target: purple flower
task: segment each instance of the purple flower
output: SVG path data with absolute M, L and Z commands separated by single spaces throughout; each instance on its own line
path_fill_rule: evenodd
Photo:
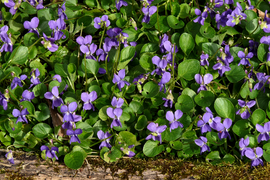
M 231 69 L 228 64 L 227 66 L 226 63 L 223 61 L 225 60 L 223 60 L 218 57 L 219 62 L 213 66 L 214 71 L 215 70 L 218 70 L 218 72 L 222 78 L 223 74 L 227 71 L 230 71 Z
M 114 96 L 111 102 L 111 104 L 112 106 L 117 108 L 121 108 L 124 102 L 125 101 L 121 98 L 118 98 L 118 99 Z
M 249 10 L 255 9 L 254 8 L 254 6 L 252 5 L 250 0 L 245 1 L 246 3 L 246 9 Z M 267 14 L 267 13 L 266 12 L 266 14 Z
M 164 107 L 168 107 L 172 108 L 173 104 L 173 100 L 174 98 L 172 94 L 171 90 L 170 90 L 166 98 L 163 98 L 161 99 L 165 101 L 164 106 Z
M 60 111 L 64 114 L 63 119 L 65 121 L 77 122 L 81 120 L 82 118 L 81 116 L 77 115 L 75 115 L 75 111 L 77 108 L 77 102 L 71 102 L 70 104 L 66 105 L 62 105 L 60 109 Z
M 70 129 L 67 129 L 66 133 L 68 136 L 72 136 L 70 138 L 70 145 L 72 142 L 76 142 L 81 143 L 80 139 L 78 137 L 79 134 L 82 134 L 82 129 L 77 129 L 74 131 Z
M 94 112 L 95 110 L 95 109 L 92 103 L 94 101 L 97 99 L 97 95 L 96 91 L 92 91 L 91 93 L 90 91 L 90 95 L 88 92 L 83 92 L 81 95 L 81 99 L 84 103 L 83 108 L 83 110 L 89 110 L 93 109 Z
M 64 21 L 60 18 L 59 19 L 55 20 L 57 21 L 51 20 L 48 22 L 50 29 L 54 30 L 53 31 L 51 35 L 54 39 L 55 40 L 65 39 L 66 38 L 65 34 L 60 30 L 64 30 L 66 27 L 66 25 Z
M 112 28 L 107 31 L 107 34 L 110 38 L 111 36 L 111 39 L 109 43 L 109 44 L 112 48 L 113 46 L 117 47 L 119 46 L 119 42 L 125 44 L 127 41 L 127 37 L 129 37 L 127 33 L 122 32 L 122 29 L 121 29 L 117 27 L 113 28 Z
M 266 16 L 268 11 L 266 9 L 265 14 L 263 21 L 259 20 L 259 22 L 261 29 L 263 29 L 264 32 L 269 33 L 270 33 L 270 18 L 269 18 Z
M 268 122 L 264 124 L 264 127 L 259 124 L 256 124 L 256 128 L 258 132 L 259 130 L 260 134 L 258 137 L 258 143 L 260 143 L 262 141 L 268 141 L 270 139 L 269 135 L 270 127 L 270 122 Z
M 148 6 L 147 7 L 143 7 L 142 10 L 143 14 L 144 12 L 144 18 L 143 16 L 142 22 L 147 23 L 149 23 L 150 19 L 151 16 L 157 11 L 157 7 L 155 6 L 150 6 L 152 7 Z
M 9 99 L 8 90 L 6 90 L 6 91 L 3 95 L 0 91 L 0 105 L 4 107 L 2 108 L 5 110 L 7 110 L 8 106 Z
M 156 140 L 161 142 L 160 143 L 161 145 L 162 141 L 161 133 L 166 130 L 167 126 L 166 125 L 158 126 L 158 123 L 150 122 L 152 123 L 148 124 L 147 129 L 152 132 L 151 134 L 146 137 L 146 140 L 153 139 L 155 142 Z
M 58 87 L 56 86 L 52 88 L 52 92 L 46 92 L 44 95 L 45 98 L 47 99 L 51 99 L 52 101 L 52 109 L 54 109 L 54 107 L 57 107 L 61 105 L 62 103 L 63 105 L 63 101 L 59 96 L 59 94 Z
M 91 59 L 96 60 L 96 59 L 93 55 L 95 52 L 97 48 L 97 45 L 93 43 L 92 42 L 92 37 L 91 35 L 87 35 L 84 39 L 82 36 L 79 36 L 76 40 L 76 42 L 80 45 L 80 49 L 82 53 L 86 54 L 86 58 L 89 59 Z
M 237 2 L 237 6 L 233 12 L 232 13 L 227 15 L 228 21 L 226 23 L 227 26 L 229 26 L 233 27 L 238 24 L 242 22 L 241 21 L 247 18 L 247 15 L 244 13 L 242 13 L 243 10 L 240 4 L 238 3 L 240 2 Z
M 217 28 L 220 29 L 220 26 L 225 27 L 226 25 L 226 23 L 228 20 L 227 16 L 231 14 L 233 12 L 231 11 L 233 10 L 229 9 L 225 11 L 220 15 L 219 12 L 215 15 L 215 19 L 217 24 Z
M 18 8 L 19 8 L 22 1 L 20 0 L 17 1 L 16 3 L 12 0 L 6 0 L 9 2 L 4 2 L 5 6 L 9 7 L 10 8 L 9 12 L 13 15 L 15 14 Z
M 36 17 L 35 17 L 30 20 L 32 21 L 25 21 L 24 24 L 24 28 L 29 30 L 28 34 L 29 33 L 34 33 L 38 35 L 39 38 L 39 33 L 37 29 L 37 28 L 39 24 L 39 19 Z
M 43 4 L 43 0 L 29 0 L 29 3 L 38 10 L 39 10 L 44 8 Z
M 94 20 L 94 27 L 97 29 L 99 29 L 104 26 L 107 27 L 110 25 L 110 22 L 107 15 L 103 15 L 100 19 L 100 17 L 96 17 Z
M 203 53 L 200 57 L 200 64 L 201 66 L 205 66 L 205 65 L 209 66 L 209 62 L 208 61 L 209 56 L 210 55 L 206 54 Z
M 165 68 L 167 67 L 167 61 L 164 59 L 161 60 L 158 56 L 154 56 L 152 59 L 152 63 L 156 65 L 158 67 L 153 71 L 151 73 L 152 76 L 155 72 L 157 75 L 161 75 L 165 72 Z
M 5 156 L 9 162 L 9 163 L 14 164 L 14 158 L 13 160 L 12 150 L 9 150 L 5 155 Z
M 143 6 L 150 6 L 154 0 L 140 0 Z
M 268 51 L 270 51 L 270 36 L 264 36 L 260 39 L 260 43 L 265 44 L 269 46 Z
M 66 19 L 67 21 L 68 18 L 66 14 L 65 13 L 66 8 L 65 5 L 66 2 L 64 2 L 61 7 L 58 8 L 58 16 L 61 17 L 59 18 L 63 20 Z
M 255 100 L 249 101 L 246 102 L 242 100 L 238 100 L 238 103 L 240 107 L 243 107 L 237 111 L 236 114 L 240 115 L 238 114 L 240 114 L 242 119 L 248 119 L 250 116 L 250 111 L 251 113 L 250 108 L 253 107 L 256 103 L 256 101 Z
M 53 80 L 57 80 L 60 84 L 62 81 L 62 79 L 60 75 L 57 74 L 53 76 Z
M 253 57 L 253 53 L 251 52 L 250 52 L 246 55 L 243 51 L 239 51 L 238 53 L 238 57 L 242 59 L 241 60 L 238 65 L 239 67 L 240 64 L 244 65 L 251 66 L 251 65 L 248 59 L 251 59 Z
M 106 111 L 108 116 L 113 119 L 113 120 L 110 127 L 113 128 L 114 126 L 118 127 L 118 126 L 122 127 L 122 125 L 120 119 L 120 118 L 122 114 L 123 110 L 120 108 L 112 109 L 114 108 L 109 107 Z
M 114 77 L 112 81 L 113 83 L 117 83 L 117 85 L 120 91 L 122 91 L 120 90 L 124 87 L 125 83 L 128 87 L 130 84 L 130 83 L 126 81 L 122 80 L 125 78 L 125 69 L 123 69 L 119 71 L 117 76 L 115 73 L 114 76 Z
M 197 93 L 198 93 L 203 90 L 207 91 L 206 84 L 209 84 L 213 79 L 213 78 L 212 74 L 208 74 L 210 73 L 207 74 L 202 77 L 200 74 L 196 74 L 195 76 L 195 80 L 199 85 L 200 83 L 200 86 L 197 91 Z
M 183 114 L 184 113 L 180 110 L 176 110 L 174 114 L 172 111 L 167 111 L 166 115 L 166 119 L 170 122 L 170 133 L 171 131 L 172 130 L 173 130 L 179 127 L 183 128 L 183 124 L 178 121 L 177 120 L 181 118 Z
M 223 121 L 223 125 L 222 123 L 217 123 L 216 128 L 217 131 L 219 131 L 219 134 L 218 135 L 220 140 L 224 138 L 230 137 L 228 138 L 231 139 L 231 137 L 228 131 L 232 124 L 232 120 L 228 118 L 227 118 Z
M 21 122 L 23 122 L 28 123 L 28 122 L 25 115 L 27 115 L 30 113 L 26 110 L 28 109 L 27 108 L 23 109 L 22 111 L 20 111 L 17 109 L 13 109 L 12 114 L 14 117 L 18 117 L 17 121 L 16 122 L 16 123 Z
M 168 62 L 172 61 L 173 57 L 173 53 L 177 53 L 178 51 L 178 49 L 176 45 L 171 43 L 170 41 L 165 41 L 164 43 L 164 47 L 167 53 L 165 57 L 166 57 L 167 61 L 170 61 Z
M 242 138 L 240 139 L 239 144 L 241 154 L 241 158 L 245 155 L 245 151 L 249 149 L 252 150 L 251 148 L 247 147 L 249 144 L 249 137 L 245 138 L 247 139 Z
M 99 49 L 96 51 L 96 55 L 99 56 L 98 62 L 99 61 L 105 61 L 107 57 L 108 62 L 109 61 L 109 57 L 108 54 L 111 49 L 112 45 L 111 47 L 111 39 L 107 37 L 106 37 L 103 44 L 103 49 Z
M 124 147 L 119 148 L 124 152 L 122 153 L 124 153 L 130 157 L 132 157 L 136 154 L 132 151 L 131 150 L 132 147 L 133 149 L 134 145 L 131 145 L 127 147 L 122 148 Z
M 261 158 L 260 158 L 263 154 L 263 149 L 260 147 L 256 147 L 258 148 L 251 149 L 247 149 L 245 152 L 245 156 L 252 160 L 251 163 L 251 167 L 260 165 L 260 163 L 263 167 L 263 162 Z
M 12 52 L 13 48 L 13 46 L 11 40 L 11 34 L 8 35 L 7 33 L 8 29 L 9 29 L 7 25 L 3 26 L 0 30 L 0 37 L 1 39 L 4 43 L 1 48 L 0 51 L 1 52 L 5 51 L 6 52 Z
M 202 119 L 198 121 L 197 126 L 201 128 L 201 132 L 202 134 L 209 131 L 210 132 L 211 132 L 211 128 L 216 129 L 217 124 L 220 123 L 221 119 L 220 117 L 214 117 L 211 111 L 207 106 L 206 108 L 207 112 L 203 115 Z
M 115 0 L 116 6 L 117 9 L 120 10 L 120 7 L 124 6 L 128 6 L 128 3 L 123 0 Z
M 111 148 L 112 147 L 109 142 L 111 138 L 110 136 L 112 135 L 108 132 L 105 133 L 101 130 L 100 129 L 97 133 L 97 135 L 100 140 L 105 139 L 107 140 L 103 141 L 102 141 L 99 147 L 99 149 L 103 149 L 101 148 L 106 147 Z
M 38 76 L 40 76 L 40 73 L 38 68 L 37 67 L 35 71 L 34 69 L 31 73 L 31 77 L 30 80 L 32 84 L 31 84 L 29 88 L 33 88 L 32 87 L 41 83 Z
M 42 151 L 46 150 L 45 154 L 45 158 L 48 158 L 46 157 L 51 158 L 53 158 L 51 159 L 56 158 L 57 161 L 58 159 L 58 158 L 55 153 L 57 153 L 55 152 L 59 153 L 59 151 L 57 147 L 51 147 L 51 151 L 48 146 L 42 145 L 40 149 Z
M 160 86 L 160 90 L 161 92 L 164 88 L 164 93 L 166 93 L 166 91 L 165 84 L 169 82 L 171 78 L 171 74 L 169 72 L 165 72 L 162 76 L 162 77 L 159 83 L 157 84 Z
M 259 43 L 255 41 L 251 40 L 249 40 L 249 51 L 253 53 L 255 57 L 256 55 L 257 57 L 257 49 L 259 45 Z
M 41 42 L 45 48 L 47 48 L 49 51 L 54 52 L 58 50 L 58 45 L 54 44 L 55 40 L 54 38 L 48 38 L 44 32 L 43 35 L 43 41 L 41 41 Z
M 207 143 L 207 138 L 202 136 L 200 136 L 200 139 L 196 139 L 195 141 L 196 145 L 200 146 L 200 154 L 201 154 L 206 151 L 207 151 L 211 152 L 210 151 L 209 145 L 208 147 L 206 143 Z
M 22 94 L 22 98 L 21 101 L 27 101 L 31 102 L 31 100 L 35 98 L 35 97 L 34 93 L 28 90 L 24 90 Z
M 21 81 L 26 79 L 28 77 L 25 75 L 21 75 L 20 78 L 16 77 L 14 77 L 13 81 L 11 83 L 11 90 L 15 89 L 17 86 L 18 85 L 21 87 L 23 87 L 22 83 L 21 82 Z
M 160 37 L 161 41 L 160 48 L 161 53 L 165 53 L 166 51 L 165 46 L 164 48 L 164 43 L 169 40 L 169 38 L 167 34 L 164 34 L 162 39 L 161 35 Z
M 269 75 L 265 75 L 264 73 L 259 73 L 259 71 L 256 75 L 259 82 L 255 84 L 254 89 L 255 91 L 256 89 L 259 90 L 263 89 L 265 92 L 265 84 L 269 84 L 269 81 L 268 80 L 270 77 Z
M 200 9 L 195 9 L 195 13 L 198 17 L 194 20 L 192 21 L 196 23 L 201 23 L 199 24 L 204 25 L 204 22 L 208 15 L 207 8 L 205 8 L 202 14 Z
M 216 1 L 212 4 L 214 4 L 214 8 L 218 8 L 222 6 L 223 4 L 223 0 L 214 0 Z
M 225 0 L 225 4 L 233 4 L 235 2 L 232 0 Z

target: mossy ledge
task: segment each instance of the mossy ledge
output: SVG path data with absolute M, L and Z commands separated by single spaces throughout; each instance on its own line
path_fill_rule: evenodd
M 69 170 L 74 172 L 70 177 L 80 177 L 77 173 L 82 171 L 86 168 L 91 169 L 90 171 L 96 171 L 102 169 L 106 171 L 108 168 L 112 177 L 116 179 L 128 179 L 135 176 L 144 178 L 143 172 L 147 170 L 153 170 L 159 172 L 164 175 L 164 179 L 182 179 L 186 178 L 191 179 L 208 179 L 206 180 L 215 179 L 268 179 L 269 175 L 270 167 L 269 163 L 265 163 L 263 167 L 259 166 L 255 168 L 250 169 L 250 163 L 243 163 L 239 160 L 238 163 L 231 164 L 227 163 L 214 165 L 208 162 L 203 162 L 203 160 L 189 160 L 175 159 L 168 157 L 159 156 L 154 158 L 146 158 L 142 159 L 132 158 L 123 158 L 114 163 L 108 163 L 96 156 L 90 156 L 86 158 L 85 162 L 81 168 L 77 170 Z M 12 171 L 8 166 L 2 166 L 0 163 L 1 170 L 1 174 L 5 174 L 5 179 L 24 179 L 22 180 L 30 179 L 28 180 L 35 179 L 35 175 L 30 176 L 21 171 L 24 167 L 24 161 L 29 160 L 35 160 L 35 167 L 39 168 L 40 165 L 44 165 L 48 167 L 53 168 L 55 173 L 60 173 L 61 168 L 66 168 L 63 162 L 59 162 L 53 163 L 49 161 L 43 161 L 37 154 L 31 153 L 31 154 L 19 151 L 14 151 L 14 157 L 22 163 L 17 164 L 16 171 L 13 167 Z M 1 163 L 8 164 L 3 157 L 3 149 L 1 155 Z

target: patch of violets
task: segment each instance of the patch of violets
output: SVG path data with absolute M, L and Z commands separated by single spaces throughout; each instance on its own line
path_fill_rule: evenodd
M 161 145 L 162 141 L 161 133 L 165 131 L 167 127 L 166 125 L 159 126 L 158 123 L 157 123 L 152 122 L 148 124 L 147 128 L 150 132 L 151 130 L 151 134 L 146 137 L 146 141 L 147 140 L 151 139 L 155 141 L 159 141 Z
M 251 110 L 249 109 L 252 108 L 256 103 L 256 101 L 254 100 L 250 101 L 246 101 L 248 102 L 239 99 L 238 101 L 238 105 L 242 108 L 240 109 L 235 113 L 239 115 L 240 115 L 242 119 L 247 119 L 249 118 L 251 114 Z

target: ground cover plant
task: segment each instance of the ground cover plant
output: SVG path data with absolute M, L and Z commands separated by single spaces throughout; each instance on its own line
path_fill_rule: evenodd
M 251 167 L 263 165 L 263 161 L 270 162 L 270 145 L 269 141 L 270 121 L 270 78 L 269 74 L 270 58 L 270 18 L 267 13 L 270 8 L 269 2 L 260 0 L 224 0 L 206 1 L 144 0 L 140 1 L 130 0 L 92 0 L 78 1 L 74 0 L 45 2 L 41 1 L 20 1 L 6 0 L 1 3 L 2 22 L 0 32 L 1 43 L 0 76 L 0 141 L 7 149 L 6 157 L 10 163 L 14 163 L 12 149 L 18 148 L 23 150 L 40 152 L 43 159 L 63 160 L 70 169 L 79 169 L 88 155 L 97 153 L 105 162 L 115 162 L 124 156 L 141 158 L 146 157 L 153 157 L 166 154 L 170 156 L 184 159 L 193 158 L 202 158 L 214 164 L 225 162 L 231 163 L 240 160 L 251 163 Z

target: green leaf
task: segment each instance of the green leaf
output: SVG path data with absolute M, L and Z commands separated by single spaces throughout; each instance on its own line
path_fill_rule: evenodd
M 182 3 L 180 6 L 180 10 L 179 17 L 183 19 L 189 16 L 190 9 L 190 5 L 189 5 L 186 3 Z
M 182 95 L 178 97 L 177 103 L 175 104 L 175 108 L 180 110 L 184 113 L 189 112 L 192 108 L 193 110 L 194 104 L 193 100 L 190 96 L 186 95 L 183 95 L 182 93 Z
M 37 9 L 30 5 L 31 4 L 27 2 L 23 2 L 20 6 L 22 8 L 22 12 L 24 12 L 30 15 L 36 14 L 37 10 Z
M 90 59 L 84 59 L 82 62 L 82 63 L 81 67 L 84 72 L 86 68 L 87 71 L 88 72 L 90 72 L 95 75 L 98 73 L 99 67 L 99 63 L 97 61 Z M 85 66 L 86 64 L 86 67 Z
M 16 123 L 17 119 L 18 118 L 11 118 L 10 120 L 6 120 L 4 123 L 5 129 L 11 134 L 15 134 L 19 133 L 22 129 L 22 122 L 20 122 Z M 12 129 L 13 127 L 14 129 L 14 130 Z
M 195 46 L 195 43 L 193 38 L 192 35 L 191 35 L 187 33 L 183 33 L 180 37 L 179 42 L 180 47 L 187 57 L 189 55 Z
M 221 159 L 219 153 L 219 151 L 214 151 L 210 152 L 206 157 L 206 160 L 207 162 L 212 161 L 211 163 L 215 164 L 219 162 L 218 160 Z
M 48 106 L 46 106 L 48 105 L 44 103 L 40 103 L 38 106 L 38 109 L 42 111 L 35 111 L 35 116 L 38 121 L 43 121 L 49 118 L 50 118 L 50 111 Z
M 32 130 L 33 130 L 34 135 L 39 138 L 42 139 L 46 138 L 49 134 L 53 132 L 52 128 L 47 124 L 43 123 L 39 123 L 35 125 Z
M 25 46 L 29 47 L 30 46 L 35 43 L 38 39 L 38 38 L 37 34 L 33 33 L 29 33 L 25 34 L 23 39 L 25 40 L 23 41 Z
M 196 35 L 197 34 L 201 33 L 200 32 L 199 33 L 201 25 L 200 23 L 195 23 L 192 21 L 190 21 L 186 24 L 185 31 L 189 32 L 194 38 Z
M 117 67 L 117 70 L 124 69 L 127 64 L 131 61 L 135 54 L 135 47 L 133 46 L 128 46 L 126 47 L 121 50 L 120 61 Z
M 260 124 L 265 120 L 266 116 L 266 114 L 264 110 L 260 109 L 256 109 L 252 114 L 251 119 L 252 124 L 255 126 L 257 125 L 255 124 Z
M 177 139 L 181 137 L 182 133 L 182 129 L 183 128 L 179 127 L 170 131 L 170 130 L 169 126 L 164 132 L 164 140 L 169 141 L 175 141 Z
M 164 150 L 164 146 L 162 145 L 158 146 L 158 144 L 161 142 L 157 141 L 148 140 L 144 145 L 143 148 L 143 153 L 148 157 L 153 157 L 159 154 Z
M 170 15 L 167 17 L 167 21 L 170 27 L 174 29 L 179 29 L 183 28 L 185 24 L 184 23 L 181 19 L 180 22 L 174 15 Z
M 147 126 L 147 121 L 148 123 L 147 117 L 144 115 L 140 115 L 138 119 L 136 125 L 135 123 L 135 128 L 137 131 L 141 131 L 142 130 Z
M 92 23 L 92 17 L 90 16 L 84 16 L 80 18 L 79 18 L 77 22 L 79 26 L 83 26 L 84 28 L 88 26 Z
M 170 141 L 170 145 L 173 149 L 177 150 L 181 150 L 183 147 L 183 145 L 181 141 Z
M 154 53 L 159 50 L 159 45 L 156 43 L 148 43 L 144 45 L 143 44 L 142 50 L 141 48 L 140 54 L 145 53 Z
M 167 18 L 166 16 L 159 16 L 158 19 L 158 21 L 155 25 L 156 30 L 160 31 L 161 33 L 165 33 L 170 30 L 170 26 L 168 25 Z
M 215 57 L 213 58 L 216 58 L 217 54 L 217 53 L 219 50 L 221 46 L 215 43 L 206 42 L 208 43 L 203 43 L 202 45 L 202 49 L 204 52 L 204 53 L 209 55 L 209 57 L 213 56 L 215 53 Z
M 116 25 L 120 28 L 123 28 L 127 23 L 127 22 L 124 18 L 120 18 L 116 21 Z
M 231 70 L 226 72 L 225 73 L 225 74 L 227 78 L 231 83 L 235 83 L 240 81 L 241 80 L 246 76 L 245 72 L 242 67 L 241 67 L 237 65 L 231 65 L 230 68 L 231 66 Z
M 200 70 L 200 62 L 198 60 L 192 59 L 188 59 L 190 60 L 185 60 L 179 64 L 178 69 L 178 76 L 183 78 L 189 81 L 194 79 L 195 74 L 198 74 Z
M 10 136 L 5 133 L 7 132 L 0 132 L 0 140 L 3 145 L 8 146 L 12 144 L 12 140 Z
M 98 113 L 100 119 L 104 121 L 106 121 L 108 119 L 107 110 L 107 108 L 110 106 L 106 106 L 102 107 L 99 111 L 99 115 Z
M 215 99 L 215 95 L 210 91 L 200 91 L 198 95 L 196 95 L 194 99 L 196 103 L 197 104 L 202 107 L 208 107 L 212 104 Z
M 230 154 L 226 154 L 223 158 L 222 161 L 224 162 L 233 164 L 235 160 L 235 157 L 234 156 Z
M 234 124 L 232 129 L 234 133 L 240 137 L 244 137 L 246 135 L 250 133 L 249 124 L 250 123 L 246 120 L 239 120 Z
M 33 92 L 36 98 L 37 97 L 42 97 L 43 98 L 45 93 L 47 92 L 47 86 L 45 84 L 41 83 L 37 85 L 33 88 Z
M 157 95 L 159 91 L 159 86 L 155 83 L 152 81 L 148 82 L 143 86 L 143 88 L 142 95 L 147 98 L 149 98 L 153 97 Z
M 118 138 L 117 139 L 119 140 L 117 141 L 127 145 L 128 146 L 132 145 L 136 145 L 137 143 L 136 136 L 130 132 L 128 131 L 121 131 L 119 134 Z
M 263 62 L 267 59 L 268 49 L 268 45 L 264 44 L 261 43 L 258 48 L 257 50 L 257 54 L 258 58 L 261 62 Z
M 219 116 L 223 117 L 224 118 L 230 118 L 233 122 L 235 118 L 235 110 L 233 104 L 228 99 L 224 98 L 218 98 L 215 100 L 214 107 Z
M 140 102 L 136 101 L 133 100 L 132 102 L 131 100 L 131 104 L 130 102 L 129 106 L 133 111 L 134 112 L 140 114 L 141 114 L 143 110 L 143 106 Z
M 55 73 L 63 77 L 67 77 L 68 76 L 67 72 L 68 73 L 67 69 L 67 65 L 65 64 L 56 63 L 54 66 Z
M 82 153 L 78 151 L 73 151 L 65 155 L 64 162 L 68 168 L 69 167 L 71 169 L 79 169 L 83 164 L 84 160 L 83 153 Z
M 268 162 L 270 162 L 270 150 L 265 150 L 267 151 L 263 150 L 263 155 L 264 159 Z
M 219 146 L 225 143 L 225 139 L 220 140 L 218 136 L 218 133 L 213 131 L 209 132 L 207 132 L 206 137 L 209 143 L 214 145 Z
M 247 22 L 246 26 L 245 26 L 247 31 L 251 34 L 253 35 L 258 34 L 261 30 L 262 29 L 257 27 L 261 25 L 258 24 L 258 19 L 252 19 L 251 21 Z
M 243 12 L 247 15 L 247 19 L 246 17 L 245 21 L 248 22 L 258 17 L 257 16 L 257 15 L 254 11 L 250 10 L 246 10 Z
M 200 31 L 201 35 L 206 38 L 210 39 L 214 37 L 216 33 L 215 29 L 211 27 L 211 24 L 209 23 L 205 23 L 203 24 L 205 25 L 201 26 Z
M 15 64 L 16 65 L 22 65 L 26 63 L 28 56 L 28 48 L 25 46 L 20 46 L 18 47 L 13 50 L 11 55 L 10 58 L 11 65 Z
M 142 55 L 139 61 L 139 62 L 142 68 L 146 70 L 147 71 L 152 71 L 154 66 L 153 65 L 152 60 L 152 56 L 149 55 L 145 53 L 143 54 Z
M 27 112 L 28 111 L 30 115 L 33 115 L 35 110 L 34 106 L 31 102 L 27 101 L 22 101 L 21 104 L 23 107 L 23 108 L 27 108 Z

